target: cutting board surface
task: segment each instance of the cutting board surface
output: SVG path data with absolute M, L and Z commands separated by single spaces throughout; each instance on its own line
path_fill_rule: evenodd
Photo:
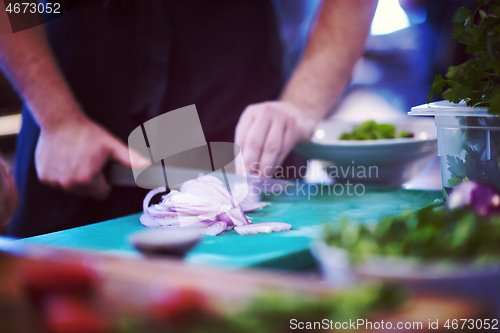
M 321 233 L 321 224 L 332 222 L 338 222 L 342 216 L 368 224 L 375 224 L 381 216 L 398 214 L 417 209 L 442 199 L 442 191 L 420 191 L 396 189 L 367 188 L 365 194 L 360 196 L 346 194 L 339 196 L 332 194 L 332 187 L 322 186 L 323 194 L 309 197 L 303 194 L 288 196 L 265 196 L 263 200 L 273 203 L 263 209 L 249 214 L 255 223 L 264 222 L 285 222 L 292 225 L 292 231 L 244 236 L 237 235 L 233 230 L 226 232 L 219 236 L 205 236 L 198 246 L 189 253 L 185 260 L 189 263 L 215 265 L 230 268 L 253 267 L 263 267 L 296 270 L 311 266 L 314 262 L 308 250 L 310 242 Z M 142 256 L 127 240 L 129 235 L 146 229 L 139 221 L 140 213 L 128 216 L 71 229 L 24 239 L 20 241 L 62 247 L 76 248 L 125 256 Z

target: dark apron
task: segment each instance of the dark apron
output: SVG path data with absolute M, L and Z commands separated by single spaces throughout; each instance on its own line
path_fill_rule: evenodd
M 75 8 L 61 17 L 47 24 L 50 41 L 64 73 L 78 100 L 91 118 L 102 125 L 125 142 L 133 129 L 154 116 L 187 105 L 196 104 L 207 141 L 234 141 L 234 128 L 241 113 L 247 105 L 278 98 L 282 85 L 280 41 L 270 0 L 164 0 L 123 0 L 119 1 L 81 0 Z M 34 165 L 34 152 L 40 129 L 26 108 L 23 112 L 23 125 L 18 138 L 15 170 L 21 205 L 10 226 L 9 233 L 17 237 L 27 237 L 97 222 L 141 211 L 142 200 L 147 191 L 139 188 L 114 188 L 110 197 L 104 203 L 68 195 L 42 184 L 38 181 Z

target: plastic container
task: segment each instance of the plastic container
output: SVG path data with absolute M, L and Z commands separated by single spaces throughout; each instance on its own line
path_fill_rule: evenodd
M 470 180 L 488 182 L 500 188 L 500 119 L 496 116 L 487 113 L 487 108 L 475 108 L 469 107 L 464 103 L 456 104 L 446 101 L 441 101 L 413 107 L 408 114 L 414 116 L 434 116 L 437 129 L 438 153 L 440 160 L 443 188 L 445 196 L 457 185 L 463 181 Z

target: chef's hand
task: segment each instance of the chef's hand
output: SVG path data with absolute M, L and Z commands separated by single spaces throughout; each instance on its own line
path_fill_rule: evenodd
M 317 120 L 307 116 L 304 112 L 288 102 L 273 101 L 250 105 L 243 112 L 236 127 L 235 142 L 241 149 L 246 171 L 264 177 L 270 177 L 276 172 L 276 167 L 280 165 L 288 154 L 297 143 L 307 141 L 312 137 Z M 237 165 L 237 173 L 242 174 L 241 165 Z
M 131 168 L 131 159 L 135 159 L 134 166 L 143 165 L 148 165 L 149 161 L 138 154 L 132 153 L 129 157 L 129 150 L 126 145 L 99 125 L 83 116 L 77 121 L 70 121 L 56 127 L 46 130 L 42 127 L 35 151 L 35 166 L 40 181 L 53 187 L 80 196 L 89 196 L 96 200 L 103 200 L 109 195 L 111 188 L 103 174 L 103 166 L 110 160 L 115 160 Z

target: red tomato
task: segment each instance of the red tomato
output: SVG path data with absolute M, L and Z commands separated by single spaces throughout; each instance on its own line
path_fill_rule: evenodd
M 165 320 L 173 324 L 183 324 L 200 315 L 209 314 L 214 312 L 210 307 L 204 295 L 197 291 L 189 289 L 181 289 L 170 293 L 164 298 L 154 304 L 152 310 L 154 317 L 161 320 Z
M 89 290 L 91 286 L 93 278 L 85 269 L 82 264 L 65 263 L 61 263 L 50 261 L 30 261 L 26 262 L 22 262 L 17 271 L 17 276 L 20 283 L 37 299 L 45 292 L 58 290 L 61 291 L 82 291 Z
M 43 297 L 42 306 L 42 312 L 48 333 L 96 333 L 105 331 L 106 327 L 105 321 L 91 309 L 87 307 L 85 303 L 78 299 L 61 293 L 48 293 Z

